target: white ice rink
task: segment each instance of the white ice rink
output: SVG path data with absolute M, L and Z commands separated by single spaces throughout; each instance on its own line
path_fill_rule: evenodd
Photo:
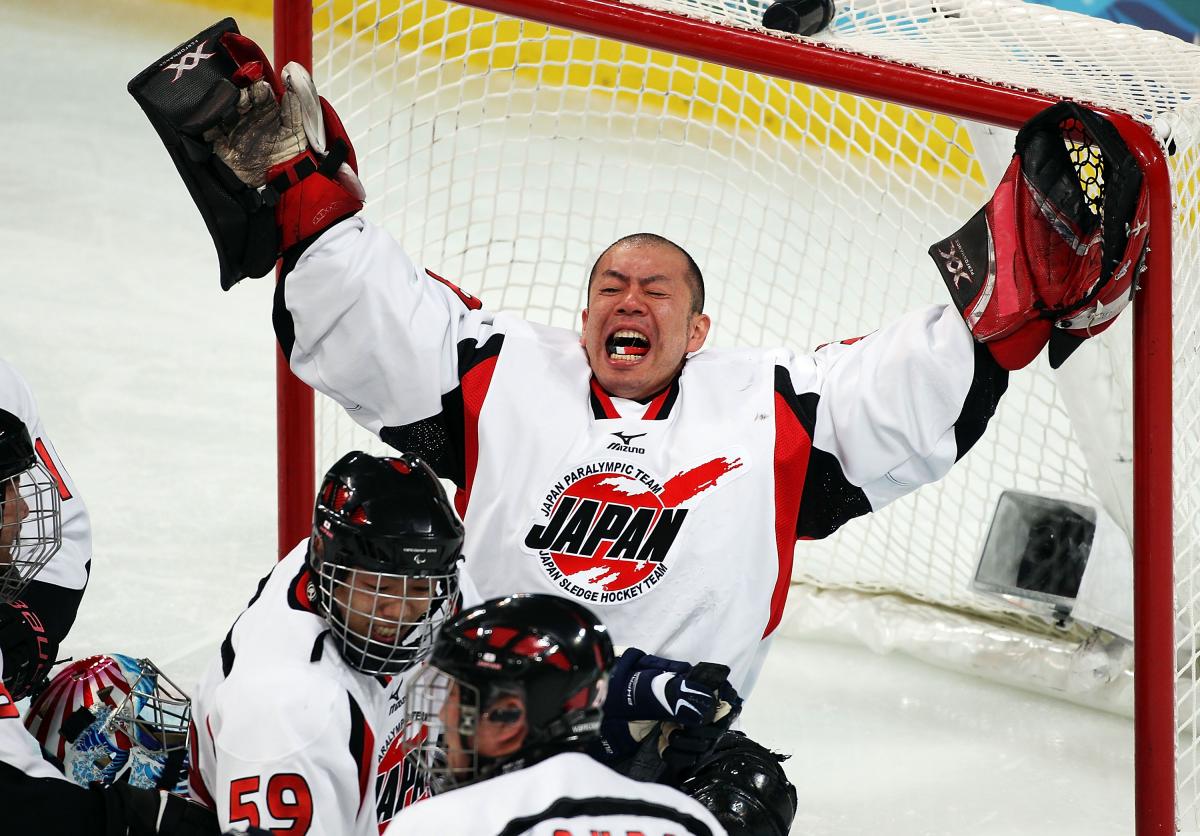
M 269 282 L 248 282 L 222 294 L 211 242 L 166 153 L 124 85 L 151 60 L 226 13 L 237 15 L 243 31 L 269 44 L 270 22 L 240 15 L 238 2 L 221 11 L 152 0 L 4 0 L 0 5 L 0 213 L 0 355 L 24 372 L 39 400 L 44 422 L 92 512 L 96 547 L 92 579 L 75 628 L 62 651 L 76 657 L 109 650 L 149 656 L 188 689 L 275 555 L 274 384 Z M 1118 717 L 851 647 L 783 640 L 777 641 L 744 721 L 751 736 L 793 755 L 787 767 L 801 797 L 795 834 L 975 834 L 1094 836 L 1133 833 L 1133 723 Z

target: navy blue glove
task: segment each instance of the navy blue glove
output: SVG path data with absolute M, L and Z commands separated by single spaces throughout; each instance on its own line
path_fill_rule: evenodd
M 717 685 L 688 678 L 693 669 L 692 664 L 646 654 L 634 647 L 621 654 L 610 676 L 599 745 L 591 751 L 594 757 L 610 765 L 632 757 L 648 735 L 658 736 L 658 723 L 669 722 L 687 729 L 707 727 L 711 723 L 722 703 L 728 703 L 730 722 L 740 711 L 742 701 L 733 687 L 723 680 Z
M 637 648 L 628 648 L 618 659 L 609 678 L 608 690 L 603 708 L 605 720 L 670 720 L 686 727 L 698 726 L 710 720 L 715 712 L 721 695 L 711 687 L 688 681 L 687 674 L 693 669 L 691 664 L 647 654 Z

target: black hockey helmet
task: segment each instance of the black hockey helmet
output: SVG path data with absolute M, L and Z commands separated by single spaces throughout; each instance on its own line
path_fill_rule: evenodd
M 0 409 L 0 479 L 8 479 L 19 475 L 33 467 L 36 461 L 34 445 L 28 430 L 23 421 L 10 412 Z
M 59 549 L 61 545 L 61 497 L 58 482 L 37 458 L 35 446 L 28 429 L 21 418 L 0 408 L 0 602 L 11 602 L 17 599 L 25 587 Z
M 726 731 L 713 750 L 679 786 L 680 790 L 703 804 L 718 820 L 730 836 L 786 836 L 790 831 L 797 807 L 797 793 L 781 766 L 785 756 L 777 755 L 738 731 Z
M 426 667 L 409 685 L 406 733 L 411 740 L 424 740 L 418 760 L 432 786 L 459 785 L 521 768 L 563 750 L 580 750 L 598 737 L 602 705 L 614 657 L 612 643 L 605 626 L 585 607 L 569 599 L 543 594 L 521 594 L 491 600 L 458 615 L 442 628 Z M 523 723 L 524 737 L 518 749 L 500 758 L 476 751 L 474 738 L 482 720 Z M 457 728 L 449 730 L 459 739 L 467 763 L 457 763 L 437 734 L 430 733 L 451 689 L 458 690 Z M 521 707 L 507 712 L 491 710 L 499 697 L 514 696 Z
M 377 457 L 358 451 L 345 455 L 327 473 L 318 491 L 307 559 L 317 584 L 317 603 L 346 662 L 363 673 L 392 675 L 404 671 L 427 655 L 439 625 L 458 608 L 457 566 L 465 533 L 436 475 L 420 458 L 407 453 L 397 457 Z

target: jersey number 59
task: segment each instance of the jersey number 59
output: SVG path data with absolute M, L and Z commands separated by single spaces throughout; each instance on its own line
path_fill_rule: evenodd
M 276 836 L 305 836 L 308 832 L 313 818 L 313 806 L 311 792 L 304 778 L 298 774 L 284 773 L 273 775 L 267 780 L 265 793 L 266 811 L 270 818 L 281 824 L 275 826 L 263 825 L 261 813 L 261 777 L 256 775 L 233 780 L 230 785 L 230 823 L 244 822 L 254 827 L 269 827 L 270 832 Z

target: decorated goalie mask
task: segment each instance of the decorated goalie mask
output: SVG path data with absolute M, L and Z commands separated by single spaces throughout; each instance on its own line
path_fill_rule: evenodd
M 380 458 L 354 451 L 337 462 L 322 481 L 316 504 L 308 560 L 315 582 L 315 599 L 344 661 L 362 673 L 393 675 L 404 671 L 426 658 L 442 622 L 459 607 L 458 566 L 464 531 L 437 477 L 420 458 L 407 454 L 398 458 Z
M 0 602 L 11 602 L 17 599 L 25 587 L 59 549 L 61 545 L 61 501 L 57 482 L 37 458 L 33 441 L 24 423 L 13 414 L 0 409 Z
M 464 612 L 443 626 L 427 665 L 408 684 L 404 733 L 422 783 L 436 793 L 524 767 L 562 751 L 581 750 L 599 736 L 601 713 L 614 656 L 607 630 L 583 605 L 554 595 L 507 595 Z
M 106 786 L 123 781 L 137 787 L 165 789 L 185 795 L 188 760 L 186 744 L 190 713 L 190 699 L 149 660 L 111 654 L 94 656 L 71 663 L 53 677 L 48 687 L 32 702 L 24 721 L 44 750 L 61 761 L 66 778 L 84 787 L 95 781 Z

